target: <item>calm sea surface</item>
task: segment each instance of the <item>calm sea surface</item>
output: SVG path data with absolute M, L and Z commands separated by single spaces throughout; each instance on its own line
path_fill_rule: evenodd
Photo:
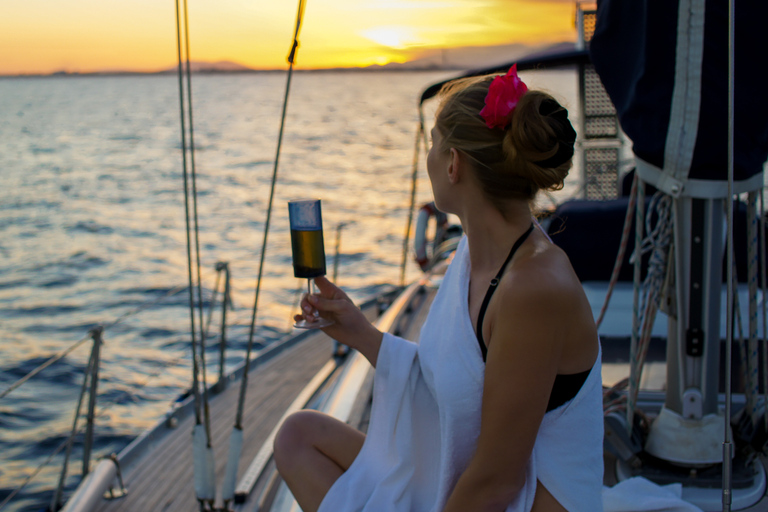
M 107 325 L 153 300 L 157 302 L 104 331 L 94 458 L 122 449 L 133 437 L 156 422 L 191 381 L 188 292 L 168 293 L 187 284 L 178 87 L 175 76 L 133 76 L 129 77 L 65 77 L 0 79 L 0 392 L 53 355 L 83 339 L 95 324 Z M 338 282 L 358 301 L 399 280 L 403 237 L 408 215 L 418 96 L 424 87 L 449 75 L 437 72 L 419 73 L 296 73 L 293 78 L 258 313 L 257 343 L 265 345 L 289 333 L 297 297 L 306 282 L 293 278 L 286 200 L 299 197 L 322 198 L 328 267 L 331 273 L 337 225 L 343 223 Z M 227 367 L 234 367 L 243 357 L 253 301 L 285 84 L 285 74 L 193 76 L 194 119 L 200 237 L 205 301 L 209 301 L 215 281 L 215 264 L 229 262 L 233 287 Z M 0 502 L 22 484 L 68 436 L 91 347 L 86 343 L 0 401 Z M 61 453 L 3 510 L 39 510 L 47 506 L 63 460 Z M 570 106 L 576 106 L 576 75 L 566 70 L 521 74 L 531 87 L 545 87 Z M 421 150 L 417 206 L 432 199 Z M 79 480 L 79 442 L 69 472 L 69 487 Z M 576 176 L 559 195 L 564 198 L 576 191 Z M 409 256 L 408 278 L 418 276 L 418 268 Z M 209 365 L 218 365 L 216 351 L 210 350 Z M 434 105 L 427 107 L 427 119 L 431 120 Z

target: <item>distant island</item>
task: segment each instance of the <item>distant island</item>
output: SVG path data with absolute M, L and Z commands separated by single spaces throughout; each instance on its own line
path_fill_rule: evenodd
M 391 63 L 384 65 L 373 65 L 362 67 L 316 68 L 294 68 L 298 72 L 365 72 L 388 71 L 417 71 L 464 70 L 481 68 L 511 61 L 534 54 L 541 55 L 572 50 L 576 46 L 571 41 L 554 44 L 535 46 L 523 44 L 514 44 L 480 47 L 465 47 L 427 51 L 419 58 L 403 63 Z M 191 73 L 202 74 L 246 73 L 261 73 L 284 72 L 286 68 L 276 69 L 257 69 L 232 61 L 223 60 L 214 62 L 190 61 Z M 174 74 L 179 68 L 175 65 L 158 71 L 108 70 L 84 73 L 61 71 L 43 74 L 1 75 L 0 77 L 69 76 L 106 76 Z

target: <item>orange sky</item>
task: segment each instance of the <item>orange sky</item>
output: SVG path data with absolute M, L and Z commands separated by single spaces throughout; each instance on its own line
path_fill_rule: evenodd
M 515 43 L 536 44 L 575 40 L 574 18 L 575 4 L 572 0 L 307 0 L 298 61 L 298 68 L 315 68 L 380 64 L 410 60 L 432 50 L 465 46 L 482 46 Z M 55 71 L 84 72 L 111 70 L 153 71 L 170 67 L 176 62 L 175 0 L 17 0 L 0 4 L 0 74 L 50 73 Z M 199 61 L 231 60 L 254 68 L 284 68 L 293 32 L 298 0 L 188 0 L 190 21 L 192 59 Z

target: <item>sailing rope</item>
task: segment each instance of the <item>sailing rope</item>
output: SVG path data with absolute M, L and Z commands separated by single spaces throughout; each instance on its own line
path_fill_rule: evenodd
M 634 264 L 633 273 L 633 298 L 632 325 L 630 349 L 630 376 L 627 383 L 633 380 L 640 381 L 633 374 L 637 371 L 636 366 L 636 356 L 640 333 L 640 321 L 639 304 L 641 269 L 642 257 L 635 257 L 630 261 Z M 635 220 L 635 227 L 636 225 L 634 253 L 638 255 L 642 246 L 645 206 L 645 184 L 638 182 Z M 628 435 L 632 434 L 634 418 L 634 400 L 632 392 L 627 393 L 627 425 Z
M 207 503 L 212 506 L 215 499 L 215 478 L 207 390 L 205 383 L 202 296 L 199 233 L 196 178 L 194 159 L 194 135 L 192 110 L 188 12 L 186 0 L 183 4 L 184 29 L 182 34 L 182 16 L 180 2 L 176 0 L 176 15 L 181 138 L 182 162 L 183 170 L 185 215 L 189 298 L 193 379 L 192 385 L 194 398 L 195 424 L 193 436 L 193 466 L 195 492 L 202 511 Z M 196 326 L 195 311 L 195 288 L 197 292 L 199 318 Z M 184 76 L 184 61 L 186 65 L 186 78 L 187 92 L 185 105 Z M 199 355 L 197 348 L 197 330 L 199 326 L 201 349 Z M 201 405 L 200 380 L 202 375 L 203 395 Z M 189 132 L 190 143 L 187 147 L 187 128 Z M 194 229 L 194 265 L 192 229 Z M 190 213 L 190 194 L 192 198 L 192 210 Z M 204 407 L 204 417 L 201 417 L 201 407 Z M 182 37 L 184 41 L 184 49 L 182 49 Z M 196 263 L 196 272 L 192 271 Z M 192 273 L 196 274 L 197 283 Z
M 241 388 L 235 424 L 237 428 L 242 428 L 242 419 L 248 376 L 249 362 L 253 344 L 261 284 L 263 273 L 267 242 L 270 225 L 281 148 L 283 136 L 292 76 L 296 53 L 299 45 L 298 38 L 305 7 L 305 0 L 299 0 L 297 19 L 293 43 L 287 60 L 289 65 L 283 103 L 274 164 L 267 210 L 267 215 L 264 228 L 258 275 L 256 283 L 254 305 L 252 311 L 243 376 L 241 382 Z
M 756 363 L 751 351 L 751 347 L 748 338 L 744 336 L 744 331 L 742 319 L 740 312 L 741 310 L 740 299 L 738 293 L 738 275 L 736 265 L 734 261 L 732 272 L 733 278 L 732 289 L 733 313 L 732 324 L 736 331 L 733 338 L 737 343 L 742 366 L 741 383 L 745 391 L 746 410 L 751 419 L 755 409 L 756 399 L 756 393 L 754 386 L 756 382 L 753 374 L 753 368 L 756 368 Z
M 722 478 L 722 506 L 723 512 L 730 512 L 732 501 L 732 483 L 733 469 L 732 462 L 734 447 L 731 421 L 732 417 L 732 382 L 733 314 L 734 252 L 733 222 L 734 184 L 734 130 L 735 51 L 735 1 L 729 1 L 728 90 L 727 183 L 726 218 L 726 288 L 727 292 L 726 301 L 726 333 L 725 356 L 725 406 L 723 418 L 724 424 Z
M 186 133 L 186 121 L 183 78 L 182 37 L 180 8 L 179 0 L 176 0 L 177 41 L 178 61 L 178 76 L 180 107 L 182 166 L 184 193 L 187 250 L 188 284 L 189 305 L 192 343 L 193 389 L 195 400 L 195 408 L 196 424 L 200 424 L 201 420 L 200 412 L 199 379 L 199 373 L 197 351 L 194 299 L 193 273 L 190 225 L 189 190 Z
M 635 301 L 636 310 L 633 314 L 633 330 L 632 349 L 630 355 L 630 374 L 627 398 L 627 413 L 628 429 L 631 429 L 634 421 L 634 409 L 637 399 L 642 372 L 651 338 L 653 326 L 660 304 L 663 286 L 667 275 L 667 261 L 672 242 L 672 197 L 657 191 L 652 198 L 649 207 L 650 212 L 655 213 L 656 222 L 653 226 L 654 215 L 650 214 L 645 217 L 645 227 L 648 234 L 641 244 L 637 246 L 632 257 L 636 265 L 643 254 L 650 252 L 647 274 L 642 286 L 641 301 L 639 307 Z M 637 209 L 641 208 L 641 201 L 637 202 Z
M 282 143 L 293 70 L 299 43 L 298 39 L 305 8 L 305 0 L 299 0 L 294 36 L 290 52 L 287 58 L 289 64 L 274 163 L 262 243 L 257 281 L 256 283 L 254 303 L 251 316 L 248 340 L 235 421 L 230 438 L 228 458 L 222 488 L 222 498 L 226 510 L 234 496 L 237 470 L 242 446 L 242 429 L 243 415 L 248 382 L 248 375 L 254 339 L 256 320 L 268 238 L 274 199 L 274 195 L 279 165 L 279 160 Z
M 412 178 L 409 208 L 409 213 L 403 243 L 403 256 L 401 268 L 400 282 L 400 286 L 405 286 L 405 275 L 408 258 L 408 254 L 410 234 L 412 228 L 415 205 L 420 147 L 422 143 L 422 138 L 426 150 L 428 150 L 428 143 L 424 123 L 424 117 L 422 105 L 418 108 L 419 114 L 419 121 L 416 132 L 414 155 L 412 165 Z
M 197 303 L 198 307 L 200 338 L 200 349 L 199 353 L 201 374 L 201 383 L 203 396 L 204 418 L 208 448 L 211 446 L 210 417 L 206 368 L 205 348 L 206 336 L 203 326 L 203 307 L 200 246 L 199 235 L 198 209 L 196 179 L 194 131 L 192 97 L 189 38 L 189 30 L 187 0 L 184 0 L 184 19 L 186 71 L 187 101 L 187 112 L 189 120 L 189 139 L 190 173 L 192 189 L 194 237 L 195 242 Z
M 764 198 L 764 189 L 761 188 L 760 195 L 760 215 L 759 238 L 760 243 L 759 254 L 763 256 L 761 263 L 759 264 L 761 271 L 761 290 L 762 294 L 761 298 L 762 326 L 763 354 L 763 389 L 764 391 L 763 402 L 766 412 L 764 415 L 764 431 L 768 434 L 768 344 L 767 325 L 768 307 L 766 304 L 766 292 L 768 287 L 767 280 L 767 274 L 765 257 L 766 251 L 766 238 L 765 234 L 766 224 L 766 214 Z
M 748 336 L 749 353 L 748 366 L 748 385 L 750 391 L 747 396 L 752 399 L 748 402 L 753 423 L 757 417 L 758 412 L 759 380 L 758 341 L 758 321 L 757 294 L 758 284 L 757 280 L 758 268 L 758 237 L 757 192 L 753 191 L 748 193 L 747 202 L 747 225 L 748 247 L 748 272 L 747 281 L 749 296 L 748 308 L 749 312 L 748 323 L 749 327 Z M 736 296 L 736 289 L 733 294 Z
M 629 198 L 619 249 L 614 266 L 605 299 L 598 318 L 596 322 L 596 328 L 599 329 L 606 313 L 612 296 L 613 291 L 618 280 L 628 243 L 631 225 L 632 225 L 632 212 L 634 211 L 637 198 L 638 183 L 639 179 L 637 172 L 635 171 L 632 183 Z

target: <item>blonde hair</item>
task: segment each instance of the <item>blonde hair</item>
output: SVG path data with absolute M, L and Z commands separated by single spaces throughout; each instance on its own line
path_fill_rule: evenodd
M 479 113 L 484 106 L 492 76 L 483 76 L 456 80 L 445 85 L 440 93 L 440 103 L 436 116 L 436 126 L 442 137 L 442 151 L 454 148 L 466 154 L 474 163 L 475 173 L 484 192 L 497 208 L 503 212 L 505 203 L 510 199 L 533 200 L 539 190 L 560 190 L 572 164 L 567 152 L 568 141 L 563 141 L 563 128 L 561 120 L 541 112 L 565 110 L 551 95 L 540 91 L 529 91 L 521 97 L 512 115 L 510 124 L 504 129 L 489 129 Z M 547 167 L 547 160 L 563 160 L 551 157 L 564 151 L 567 159 L 554 167 Z

